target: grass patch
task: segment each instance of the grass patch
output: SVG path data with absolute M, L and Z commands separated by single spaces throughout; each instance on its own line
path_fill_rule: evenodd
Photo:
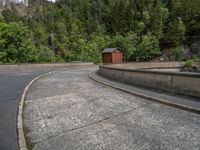
M 29 129 L 27 127 L 23 127 L 24 134 L 27 147 L 28 150 L 32 150 L 33 148 L 33 144 L 30 139 L 27 135 L 28 135 Z

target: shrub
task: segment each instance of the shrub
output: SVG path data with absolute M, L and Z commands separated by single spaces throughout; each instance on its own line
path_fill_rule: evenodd
M 199 72 L 200 71 L 198 66 L 193 64 L 193 60 L 187 60 L 185 63 L 185 65 L 182 69 L 182 71 L 189 72 Z
M 174 60 L 179 61 L 183 60 L 184 58 L 184 53 L 183 48 L 179 47 L 172 49 L 172 56 Z
M 191 68 L 192 68 L 193 64 L 193 60 L 188 60 L 185 62 L 185 66 Z
M 30 62 L 35 61 L 35 50 L 36 50 L 33 42 L 30 36 L 30 33 L 27 27 L 22 24 L 24 23 L 20 22 L 16 23 L 17 22 L 12 22 L 14 23 L 4 24 L 6 23 L 0 24 L 0 52 L 4 52 L 5 53 L 6 61 L 11 62 Z
M 134 34 L 128 33 L 130 34 L 128 34 L 124 36 L 119 35 L 112 38 L 110 43 L 109 46 L 110 47 L 117 47 L 122 49 L 123 53 L 124 62 L 125 61 L 129 61 L 133 59 L 134 52 L 136 51 L 138 43 L 138 39 L 136 35 Z
M 6 57 L 6 53 L 2 52 L 0 52 L 0 63 L 5 63 L 7 61 Z
M 53 55 L 53 52 L 49 48 L 44 46 L 40 46 L 40 47 L 41 48 L 37 49 L 36 54 L 36 61 L 39 62 L 51 62 L 55 59 Z
M 88 38 L 90 39 L 80 38 L 76 39 L 70 43 L 69 47 L 70 51 L 69 52 L 65 54 L 64 58 L 68 61 L 82 61 L 86 62 L 87 61 L 91 61 L 95 63 L 99 63 L 101 60 L 101 52 L 104 48 L 108 46 L 109 38 L 109 37 L 101 35 L 102 36 L 92 36 Z
M 194 54 L 198 54 L 198 48 L 197 43 L 193 43 L 191 46 L 191 52 Z
M 59 55 L 55 55 L 55 62 L 64 63 L 64 62 L 63 58 Z M 54 56 L 53 55 L 53 57 L 54 57 Z
M 137 49 L 133 52 L 133 59 L 141 61 L 149 61 L 156 57 L 157 56 L 161 54 L 160 48 L 159 46 L 159 42 L 156 38 L 155 36 L 147 35 L 149 36 L 145 36 L 142 40 L 142 42 L 138 45 Z

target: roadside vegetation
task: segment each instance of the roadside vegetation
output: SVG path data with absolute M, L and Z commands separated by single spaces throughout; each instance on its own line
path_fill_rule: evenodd
M 200 67 L 196 64 L 195 64 L 193 60 L 189 59 L 185 62 L 185 64 L 181 69 L 180 71 L 183 72 L 193 72 L 200 73 Z
M 92 61 L 97 63 L 101 61 L 101 51 L 107 47 L 118 47 L 122 49 L 124 54 L 124 61 L 150 61 L 162 56 L 162 50 L 169 49 L 171 54 L 168 60 L 178 60 L 178 61 L 190 59 L 199 60 L 198 38 L 190 38 L 200 36 L 200 0 L 109 0 L 59 0 L 55 3 L 46 2 L 41 0 L 30 0 L 28 8 L 24 8 L 27 13 L 24 15 L 20 14 L 19 8 L 13 4 L 9 7 L 4 9 L 0 21 L 0 63 L 7 63 L 32 62 L 49 62 L 54 61 L 58 62 L 77 61 Z M 186 44 L 189 50 L 186 52 L 183 48 Z

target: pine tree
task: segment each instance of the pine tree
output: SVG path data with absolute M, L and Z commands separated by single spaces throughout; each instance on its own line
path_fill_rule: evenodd
M 153 13 L 151 21 L 152 22 L 151 27 L 151 28 L 153 35 L 154 35 L 158 38 L 156 39 L 161 39 L 163 35 L 163 26 L 161 10 L 161 4 L 160 0 L 155 0 L 155 4 L 154 6 Z

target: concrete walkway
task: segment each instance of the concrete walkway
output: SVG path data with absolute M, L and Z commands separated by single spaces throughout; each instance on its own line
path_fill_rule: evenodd
M 171 150 L 177 149 L 184 150 L 199 150 L 200 144 L 200 115 L 192 113 L 154 102 L 117 90 L 96 82 L 92 80 L 88 77 L 88 73 L 97 70 L 97 67 L 84 67 L 86 68 L 73 69 L 59 72 L 43 78 L 39 80 L 30 88 L 26 97 L 24 113 L 24 123 L 28 144 L 35 150 L 93 150 L 97 149 L 118 150 Z

